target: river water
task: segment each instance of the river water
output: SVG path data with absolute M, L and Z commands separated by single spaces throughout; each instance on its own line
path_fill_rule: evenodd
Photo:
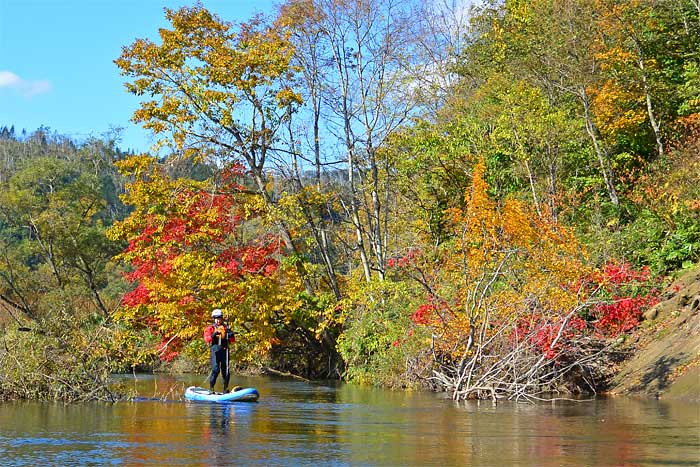
M 234 378 L 235 384 L 257 387 L 262 397 L 258 403 L 235 403 L 224 405 L 185 402 L 180 398 L 186 386 L 204 384 L 203 376 L 140 376 L 131 382 L 144 398 L 167 395 L 164 400 L 144 400 L 116 404 L 88 403 L 69 405 L 54 403 L 16 402 L 0 404 L 0 466 L 184 465 L 303 466 L 602 466 L 700 465 L 700 404 L 624 398 L 600 399 L 588 402 L 561 402 L 536 405 L 482 402 L 455 403 L 438 394 L 388 391 L 350 385 L 326 385 L 263 377 Z

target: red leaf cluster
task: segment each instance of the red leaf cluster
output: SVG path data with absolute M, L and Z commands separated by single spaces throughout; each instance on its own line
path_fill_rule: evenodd
M 122 305 L 130 307 L 133 307 L 141 305 L 146 305 L 151 302 L 150 295 L 150 291 L 142 284 L 138 284 L 136 288 L 129 292 L 123 295 L 121 302 Z
M 272 236 L 268 236 L 259 240 L 253 245 L 248 245 L 241 247 L 232 247 L 225 250 L 218 256 L 215 266 L 225 269 L 236 277 L 241 277 L 247 274 L 261 274 L 265 276 L 269 276 L 277 270 L 279 262 L 272 256 L 280 251 L 280 240 Z
M 426 325 L 430 323 L 430 319 L 436 309 L 434 305 L 430 304 L 424 304 L 419 306 L 417 310 L 411 315 L 411 319 L 415 324 L 420 325 Z
M 636 270 L 628 263 L 624 262 L 622 263 L 608 263 L 603 267 L 602 276 L 599 277 L 599 283 L 608 283 L 616 285 L 615 286 L 627 285 L 634 282 L 645 283 L 649 280 L 651 275 L 648 266 L 643 266 L 640 270 Z
M 570 317 L 565 324 L 563 320 L 551 321 L 540 315 L 534 315 L 526 318 L 524 317 L 519 320 L 511 337 L 516 344 L 525 341 L 533 344 L 536 349 L 544 354 L 547 359 L 555 359 L 567 351 L 570 347 L 569 340 L 575 336 L 580 334 L 585 330 L 587 326 L 584 320 L 577 316 Z M 561 337 L 557 338 L 561 329 Z
M 168 339 L 163 337 L 160 343 L 156 347 L 156 351 L 158 352 L 159 360 L 163 362 L 170 362 L 179 355 L 182 345 L 181 341 L 177 338 L 173 339 Z
M 386 262 L 386 266 L 389 268 L 399 267 L 400 268 L 406 267 L 412 264 L 420 252 L 420 250 L 415 248 L 411 248 L 405 255 L 400 256 L 396 256 L 389 258 Z
M 152 215 L 146 216 L 143 230 L 130 240 L 127 252 L 132 253 L 131 265 L 135 268 L 124 276 L 129 282 L 139 282 L 146 278 L 152 281 L 167 281 L 179 272 L 173 269 L 174 260 L 186 252 L 201 251 L 210 255 L 211 266 L 225 270 L 235 279 L 240 279 L 247 275 L 260 275 L 269 276 L 277 271 L 279 264 L 275 254 L 280 252 L 280 242 L 278 238 L 271 235 L 259 238 L 253 242 L 243 245 L 231 245 L 232 236 L 241 223 L 241 217 L 234 213 L 234 198 L 230 195 L 214 195 L 204 192 L 184 191 L 178 197 L 175 206 L 184 206 L 184 209 L 174 209 L 168 213 L 164 223 L 162 216 Z M 134 290 L 123 297 L 122 304 L 128 307 L 151 304 L 153 299 L 147 288 L 140 283 Z M 190 304 L 182 299 L 180 305 Z
M 594 314 L 598 319 L 594 323 L 594 327 L 598 335 L 606 337 L 615 337 L 636 327 L 639 323 L 643 312 L 659 302 L 658 292 L 653 291 L 646 295 L 637 297 L 614 297 L 612 303 L 597 304 Z
M 644 266 L 638 270 L 634 268 L 628 263 L 608 263 L 603 267 L 601 272 L 593 278 L 592 282 L 595 287 L 599 287 L 608 300 L 595 306 L 592 312 L 594 331 L 600 337 L 615 337 L 622 333 L 632 330 L 639 324 L 643 312 L 659 302 L 659 291 L 655 286 L 648 267 Z

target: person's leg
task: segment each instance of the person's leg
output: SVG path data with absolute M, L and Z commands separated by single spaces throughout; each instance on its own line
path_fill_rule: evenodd
M 228 392 L 228 386 L 230 377 L 228 372 L 227 349 L 222 347 L 217 353 L 217 362 L 219 366 L 221 372 L 224 389 L 224 393 Z
M 219 352 L 211 352 L 211 371 L 209 379 L 210 391 L 214 393 L 214 387 L 220 370 L 220 366 L 218 361 L 217 354 Z
M 226 350 L 224 353 L 224 360 L 222 363 L 221 369 L 224 387 L 224 393 L 227 393 L 229 384 L 230 378 L 228 363 L 228 353 Z

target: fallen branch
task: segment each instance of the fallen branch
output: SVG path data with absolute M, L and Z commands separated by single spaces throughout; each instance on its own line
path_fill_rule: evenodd
M 272 374 L 278 376 L 290 377 L 298 380 L 306 382 L 311 383 L 311 380 L 308 379 L 301 376 L 290 373 L 277 370 L 267 367 L 265 367 L 262 369 L 264 373 L 268 374 Z

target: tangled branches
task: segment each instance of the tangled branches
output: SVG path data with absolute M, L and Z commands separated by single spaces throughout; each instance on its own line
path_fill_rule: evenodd
M 486 339 L 473 345 L 459 360 L 449 353 L 438 351 L 434 345 L 432 350 L 430 374 L 422 376 L 424 382 L 430 389 L 450 392 L 454 400 L 477 399 L 489 398 L 496 401 L 501 399 L 519 401 L 551 400 L 572 394 L 594 394 L 604 385 L 610 374 L 612 364 L 622 358 L 621 352 L 615 348 L 614 342 L 586 333 L 571 332 L 572 326 L 578 326 L 574 309 L 563 321 L 556 323 L 539 323 L 523 332 L 523 327 L 515 321 L 498 326 L 490 325 Z
M 47 400 L 60 400 L 66 402 L 96 400 L 113 402 L 119 397 L 108 388 L 109 366 L 105 361 L 105 355 L 98 345 L 84 345 L 85 336 L 68 333 L 58 335 L 53 332 L 38 332 L 26 329 L 6 331 L 0 342 L 0 400 L 24 399 Z M 100 339 L 100 330 L 92 337 Z

